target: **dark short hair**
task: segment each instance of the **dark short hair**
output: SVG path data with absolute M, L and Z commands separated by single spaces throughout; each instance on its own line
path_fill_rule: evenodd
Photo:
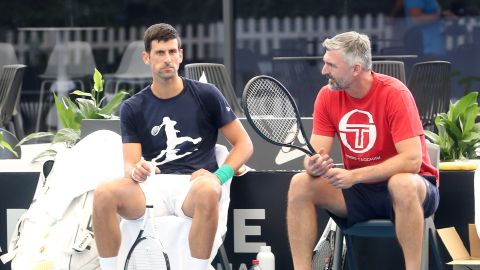
M 144 37 L 144 41 L 145 51 L 149 53 L 151 49 L 151 43 L 153 40 L 160 41 L 168 41 L 173 39 L 177 39 L 178 41 L 178 47 L 180 50 L 181 46 L 181 40 L 179 35 L 177 31 L 174 27 L 169 24 L 165 23 L 158 23 L 160 24 L 155 24 L 150 26 L 145 32 Z

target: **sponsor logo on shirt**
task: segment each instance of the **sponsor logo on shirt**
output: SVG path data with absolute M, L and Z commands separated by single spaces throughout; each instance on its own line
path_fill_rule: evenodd
M 370 150 L 374 145 L 376 140 L 377 134 L 376 126 L 375 126 L 372 115 L 369 112 L 356 109 L 349 112 L 342 117 L 339 124 L 339 133 L 341 141 L 346 148 L 355 153 L 364 153 Z

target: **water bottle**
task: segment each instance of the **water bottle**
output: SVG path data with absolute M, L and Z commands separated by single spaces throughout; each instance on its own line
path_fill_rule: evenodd
M 275 259 L 274 255 L 271 251 L 271 247 L 269 246 L 260 246 L 260 251 L 257 255 L 257 259 L 262 270 L 275 270 Z
M 248 269 L 251 270 L 261 270 L 261 267 L 259 265 L 259 261 L 257 260 L 252 260 L 252 264 L 250 268 Z

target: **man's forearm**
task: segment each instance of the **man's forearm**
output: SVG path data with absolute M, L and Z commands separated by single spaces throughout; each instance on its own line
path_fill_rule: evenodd
M 242 167 L 247 161 L 251 156 L 253 153 L 253 146 L 249 140 L 245 140 L 247 141 L 240 142 L 233 145 L 231 150 L 224 163 L 228 164 L 229 165 L 236 171 Z
M 405 154 L 399 154 L 388 159 L 381 163 L 352 170 L 357 183 L 363 183 L 376 182 L 388 179 L 392 176 L 399 173 L 413 173 L 415 174 L 419 172 L 421 163 L 421 157 L 420 160 L 416 157 Z

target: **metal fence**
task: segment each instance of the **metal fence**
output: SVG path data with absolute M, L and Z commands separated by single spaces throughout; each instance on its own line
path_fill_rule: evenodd
M 338 17 L 332 16 L 328 17 L 264 18 L 240 18 L 235 20 L 237 48 L 248 48 L 254 50 L 260 55 L 266 56 L 273 50 L 281 48 L 285 44 L 294 44 L 300 42 L 306 43 L 305 50 L 306 55 L 314 55 L 320 51 L 321 42 L 324 38 L 343 31 L 354 30 L 368 34 L 372 39 L 382 41 L 375 45 L 376 51 L 391 45 L 401 39 L 401 35 L 394 26 L 391 18 L 387 18 L 382 14 L 361 16 L 355 15 Z M 142 39 L 146 26 L 140 27 L 128 27 L 108 28 L 104 27 L 42 28 L 28 28 L 28 30 L 11 30 L 6 34 L 7 42 L 14 44 L 21 62 L 25 63 L 30 54 L 47 52 L 51 50 L 60 37 L 65 41 L 88 41 L 94 50 L 106 50 L 108 64 L 114 63 L 117 55 L 121 55 L 126 46 L 132 41 Z M 223 49 L 224 27 L 221 21 L 207 24 L 189 24 L 176 26 L 180 33 L 184 44 L 186 60 L 199 59 L 221 59 L 223 55 Z M 451 33 L 446 32 L 446 49 L 451 49 L 471 41 L 473 31 L 480 26 L 480 20 L 475 17 L 464 17 L 454 22 L 445 22 L 446 28 L 457 29 L 462 29 Z
M 282 43 L 295 42 L 303 40 L 312 42 L 333 34 L 351 29 L 363 32 L 376 37 L 386 39 L 393 38 L 393 29 L 386 24 L 385 17 L 381 14 L 373 16 L 369 15 L 362 18 L 358 16 L 330 17 L 282 18 L 236 19 L 236 34 L 238 47 L 256 49 L 262 55 L 268 55 L 271 49 L 279 49 Z M 69 41 L 85 41 L 90 43 L 93 50 L 106 50 L 108 64 L 114 63 L 116 55 L 121 54 L 130 41 L 142 40 L 145 26 L 141 27 L 117 28 L 94 27 L 52 28 L 33 28 L 10 30 L 6 36 L 6 41 L 14 45 L 20 60 L 23 64 L 29 58 L 29 54 L 46 52 L 50 51 L 58 40 Z M 224 28 L 221 22 L 216 23 L 179 25 L 175 26 L 180 31 L 186 54 L 184 59 L 217 59 L 223 56 L 223 48 Z M 307 53 L 313 54 L 317 51 L 319 44 L 309 46 Z

